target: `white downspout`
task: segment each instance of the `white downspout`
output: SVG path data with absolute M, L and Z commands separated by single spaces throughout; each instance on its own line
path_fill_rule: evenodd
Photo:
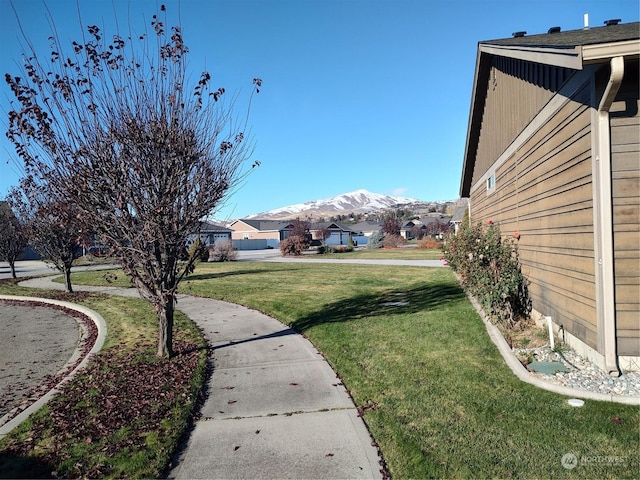
M 596 142 L 596 161 L 594 190 L 596 194 L 595 200 L 596 216 L 596 266 L 598 270 L 596 278 L 600 277 L 598 292 L 599 329 L 602 334 L 598 336 L 599 348 L 604 355 L 605 366 L 606 370 L 610 375 L 619 376 L 617 361 L 615 307 L 615 290 L 613 236 L 612 175 L 610 125 L 609 111 L 622 82 L 624 74 L 624 58 L 619 56 L 611 59 L 611 71 L 609 80 L 597 109 Z

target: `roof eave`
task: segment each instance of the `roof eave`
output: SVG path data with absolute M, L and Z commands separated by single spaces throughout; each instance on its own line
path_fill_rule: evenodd
M 640 39 L 636 39 L 620 42 L 614 42 L 582 46 L 583 54 L 583 65 L 598 63 L 602 63 L 604 61 L 609 61 L 612 57 L 622 56 L 631 58 L 636 57 L 636 58 L 640 57 Z
M 460 197 L 467 197 L 470 191 L 473 169 L 467 169 L 471 156 L 475 156 L 477 146 L 478 136 L 474 134 L 475 125 L 479 125 L 479 121 L 481 121 L 483 98 L 479 96 L 479 92 L 486 90 L 490 68 L 489 56 L 485 54 L 478 48 L 473 86 L 472 91 L 467 134 L 465 145 L 464 159 L 461 176 L 460 191 Z M 481 86 L 477 84 L 482 79 L 486 79 Z M 480 74 L 486 70 L 486 76 Z M 479 119 L 475 118 L 480 115 Z M 478 88 L 483 85 L 483 88 Z
M 499 56 L 519 59 L 578 70 L 582 70 L 585 65 L 608 62 L 611 57 L 620 56 L 640 58 L 640 39 L 571 47 L 545 47 L 507 46 L 484 43 L 479 43 L 478 48 L 469 119 L 460 187 L 460 197 L 468 197 L 470 193 L 474 159 L 479 139 L 479 131 L 484 103 L 484 99 L 490 68 L 490 57 Z
M 581 70 L 583 65 L 582 56 L 582 47 L 578 46 L 553 47 L 543 46 L 509 46 L 489 44 L 479 44 L 479 50 L 492 55 L 520 59 L 537 63 L 569 68 L 576 70 Z

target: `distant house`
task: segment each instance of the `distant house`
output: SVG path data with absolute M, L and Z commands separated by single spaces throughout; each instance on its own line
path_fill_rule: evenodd
M 288 234 L 288 228 L 292 222 L 288 220 L 239 219 L 233 222 L 229 227 L 232 231 L 232 241 L 241 248 L 242 241 L 252 240 L 244 243 L 252 245 L 251 249 L 262 248 L 277 248 L 280 241 L 284 240 Z M 261 243 L 256 241 L 261 239 Z
M 426 216 L 419 219 L 420 223 L 425 226 L 425 234 L 432 237 L 441 237 L 450 231 L 450 223 L 451 217 L 446 215 L 440 214 L 430 214 Z
M 280 242 L 288 237 L 291 231 L 294 227 L 294 221 L 290 220 L 273 220 L 244 219 L 237 220 L 230 225 L 232 232 L 232 238 L 235 244 L 241 246 L 241 242 L 245 241 L 257 246 L 251 248 L 277 248 Z M 349 237 L 353 237 L 356 233 L 349 228 L 334 222 L 323 222 L 309 225 L 309 230 L 312 240 L 322 241 L 322 235 L 325 235 L 324 243 L 328 245 L 347 245 Z M 260 243 L 256 240 L 264 240 Z
M 357 245 L 362 246 L 367 244 L 370 236 L 375 232 L 381 231 L 382 225 L 380 222 L 366 221 L 358 223 L 349 225 L 349 227 L 354 233 L 353 238 Z
M 450 218 L 450 223 L 453 227 L 454 232 L 457 233 L 461 226 L 464 220 L 465 214 L 468 210 L 468 206 L 460 206 L 456 207 L 455 211 L 451 219 Z
M 382 223 L 370 221 L 360 222 L 361 223 L 352 224 L 349 226 L 352 231 L 356 232 L 357 235 L 362 236 L 371 236 L 375 232 L 382 230 Z
M 415 238 L 422 238 L 426 233 L 426 225 L 416 220 L 410 220 L 402 223 L 400 230 L 400 236 L 408 240 L 411 240 Z
M 316 240 L 330 246 L 343 245 L 347 245 L 350 237 L 357 244 L 357 239 L 353 238 L 358 234 L 351 229 L 352 228 L 333 222 L 319 222 L 311 225 L 310 230 L 313 240 Z
M 503 236 L 519 236 L 519 250 L 536 316 L 549 316 L 573 347 L 612 374 L 640 363 L 640 143 L 639 86 L 640 24 L 610 21 L 607 26 L 562 32 L 557 27 L 542 35 L 514 34 L 514 38 L 480 42 L 478 46 L 460 193 L 470 199 L 470 223 L 494 221 L 500 225 Z
M 410 220 L 403 223 L 400 230 L 400 235 L 408 240 L 417 239 L 421 239 L 426 236 L 436 237 L 445 234 L 449 229 L 449 225 L 450 217 L 440 214 L 426 215 L 420 219 Z
M 199 236 L 203 243 L 208 246 L 214 245 L 217 240 L 231 239 L 232 230 L 228 228 L 206 221 L 201 224 L 199 233 L 190 235 L 187 244 L 189 247 L 198 236 Z

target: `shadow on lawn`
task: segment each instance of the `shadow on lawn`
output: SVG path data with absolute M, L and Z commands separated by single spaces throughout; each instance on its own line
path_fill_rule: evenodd
M 466 299 L 465 294 L 461 287 L 456 284 L 440 284 L 432 285 L 426 284 L 407 291 L 400 290 L 390 291 L 383 294 L 373 295 L 362 295 L 338 301 L 327 305 L 321 310 L 293 322 L 290 326 L 300 332 L 302 332 L 322 323 L 343 322 L 372 317 L 399 314 L 410 314 L 435 309 L 450 302 Z
M 53 478 L 52 473 L 56 468 L 35 457 L 22 456 L 10 453 L 0 452 L 0 479 L 22 479 L 45 478 Z
M 288 270 L 283 268 L 281 269 L 251 269 L 232 271 L 213 273 L 191 274 L 185 278 L 185 282 L 199 280 L 205 280 L 218 279 L 235 276 L 251 274 L 258 274 L 275 272 Z

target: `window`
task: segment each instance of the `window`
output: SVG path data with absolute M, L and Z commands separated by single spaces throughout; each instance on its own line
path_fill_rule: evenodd
M 491 193 L 495 190 L 495 174 L 492 174 L 487 178 L 486 183 L 486 189 L 488 194 Z

